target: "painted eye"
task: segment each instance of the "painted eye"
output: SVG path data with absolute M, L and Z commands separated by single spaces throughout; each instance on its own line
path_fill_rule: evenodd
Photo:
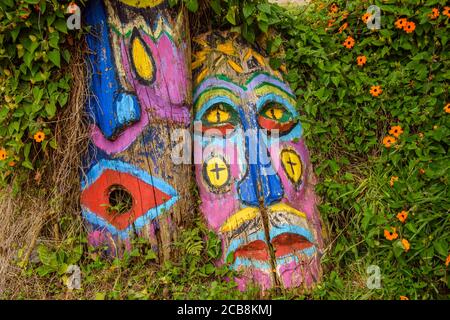
M 234 129 L 238 122 L 237 119 L 238 119 L 236 111 L 229 105 L 222 103 L 218 103 L 209 108 L 205 113 L 202 118 L 202 130 L 204 133 L 208 130 L 212 129 L 219 130 L 222 135 L 226 135 L 229 131 Z
M 208 185 L 214 192 L 218 192 L 223 191 L 223 188 L 229 184 L 230 178 L 230 170 L 228 165 L 222 157 L 217 156 L 213 156 L 203 164 L 203 173 L 204 179 Z
M 143 40 L 140 35 L 139 31 L 135 28 L 132 35 L 130 43 L 130 50 L 131 64 L 139 81 L 140 82 L 145 85 L 150 85 L 155 81 L 156 70 L 155 63 L 149 48 Z
M 209 123 L 212 124 L 220 124 L 228 121 L 231 117 L 229 112 L 227 112 L 221 105 L 213 108 L 206 114 L 206 118 Z
M 269 134 L 271 130 L 279 130 L 280 134 L 286 134 L 295 126 L 296 122 L 291 112 L 287 110 L 284 106 L 276 102 L 267 102 L 261 110 L 258 120 L 260 127 L 269 130 Z
M 286 174 L 290 181 L 296 185 L 301 184 L 301 180 L 303 172 L 303 167 L 301 159 L 299 155 L 293 150 L 289 149 L 286 149 L 281 152 L 281 160 L 283 168 Z

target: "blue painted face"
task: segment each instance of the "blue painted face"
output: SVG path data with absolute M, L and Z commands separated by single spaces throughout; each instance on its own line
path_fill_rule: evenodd
M 91 73 L 91 96 L 87 109 L 92 119 L 89 152 L 84 157 L 86 174 L 82 176 L 81 207 L 89 232 L 89 242 L 95 246 L 107 246 L 111 254 L 117 254 L 130 247 L 134 237 L 146 238 L 155 252 L 165 251 L 158 256 L 166 255 L 170 248 L 162 249 L 162 237 L 171 238 L 174 227 L 172 219 L 181 220 L 180 215 L 185 213 L 190 201 L 189 189 L 184 186 L 192 176 L 190 166 L 176 166 L 171 160 L 172 141 L 171 136 L 174 130 L 187 128 L 190 124 L 191 91 L 188 82 L 189 58 L 186 40 L 180 37 L 186 33 L 187 26 L 181 10 L 168 8 L 167 1 L 145 1 L 90 0 L 87 5 L 85 19 L 91 29 L 86 37 L 89 50 L 87 60 Z
M 132 92 L 127 92 L 120 83 L 115 62 L 113 49 L 110 42 L 104 40 L 110 38 L 110 27 L 109 29 L 106 9 L 102 0 L 90 0 L 86 10 L 90 13 L 86 15 L 86 23 L 91 26 L 91 32 L 92 36 L 87 36 L 86 39 L 90 52 L 88 58 L 91 63 L 92 71 L 91 88 L 96 94 L 91 97 L 89 104 L 91 113 L 94 117 L 95 122 L 101 131 L 104 137 L 112 141 L 129 126 L 139 121 L 141 117 L 141 109 L 136 95 Z

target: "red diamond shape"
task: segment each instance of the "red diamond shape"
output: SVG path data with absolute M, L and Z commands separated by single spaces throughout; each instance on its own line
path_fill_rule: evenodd
M 108 222 L 113 226 L 120 231 L 127 229 L 132 223 L 152 209 L 169 201 L 172 197 L 155 187 L 132 175 L 127 173 L 115 171 L 107 168 L 96 181 L 82 192 L 81 199 L 81 204 L 95 214 L 99 216 Z M 116 214 L 108 211 L 109 201 L 109 194 L 112 186 L 121 186 L 131 194 L 133 201 L 132 207 L 129 212 L 122 214 Z

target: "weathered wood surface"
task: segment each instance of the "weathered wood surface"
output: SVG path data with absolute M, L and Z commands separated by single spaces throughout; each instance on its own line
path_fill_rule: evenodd
M 86 23 L 92 27 L 87 39 L 89 53 L 87 60 L 91 70 L 91 85 L 92 97 L 87 107 L 92 119 L 91 144 L 85 160 L 86 167 L 82 179 L 81 207 L 89 232 L 89 243 L 95 246 L 107 246 L 110 255 L 116 255 L 131 247 L 131 240 L 138 236 L 146 239 L 162 261 L 171 258 L 173 243 L 183 222 L 189 220 L 192 213 L 190 191 L 191 169 L 189 165 L 175 165 L 170 155 L 174 145 L 172 135 L 175 129 L 190 129 L 191 119 L 191 107 L 190 40 L 186 15 L 182 9 L 169 9 L 167 1 L 157 0 L 90 0 L 85 11 Z
M 321 278 L 320 257 L 323 246 L 320 218 L 317 211 L 314 190 L 314 177 L 307 149 L 302 136 L 303 131 L 296 106 L 297 99 L 279 72 L 271 69 L 267 58 L 260 54 L 261 50 L 251 47 L 233 33 L 209 33 L 194 39 L 193 61 L 194 79 L 194 144 L 197 182 L 202 202 L 201 209 L 208 226 L 220 236 L 223 246 L 223 256 L 220 262 L 231 261 L 234 268 L 243 273 L 237 280 L 240 290 L 252 283 L 266 289 L 276 286 L 291 287 L 310 287 Z

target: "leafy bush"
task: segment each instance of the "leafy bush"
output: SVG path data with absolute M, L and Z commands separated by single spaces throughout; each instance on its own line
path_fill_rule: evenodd
M 331 227 L 333 240 L 330 255 L 326 257 L 329 279 L 336 285 L 336 274 L 345 274 L 347 282 L 355 282 L 354 291 L 369 292 L 365 287 L 365 281 L 356 278 L 364 274 L 368 265 L 379 265 L 382 273 L 382 289 L 370 292 L 368 296 L 398 299 L 400 295 L 416 299 L 424 299 L 448 296 L 450 278 L 447 271 L 450 236 L 448 172 L 450 162 L 448 157 L 449 135 L 448 93 L 449 83 L 449 7 L 445 8 L 446 1 L 413 1 L 360 1 L 314 2 L 303 9 L 283 13 L 281 20 L 276 26 L 285 40 L 283 44 L 289 72 L 287 78 L 298 95 L 298 108 L 303 113 L 302 120 L 317 174 L 320 180 L 317 189 L 323 200 L 320 209 L 323 218 Z M 369 4 L 376 4 L 381 10 L 381 29 L 371 31 L 363 21 Z M 412 23 L 410 29 L 399 29 L 397 21 L 403 18 Z M 431 16 L 434 7 L 440 12 L 438 17 Z M 372 91 L 377 85 L 382 93 Z
M 43 154 L 48 146 L 56 149 L 56 143 L 52 136 L 52 127 L 51 123 L 59 109 L 66 105 L 70 88 L 70 74 L 65 74 L 61 66 L 70 61 L 70 53 L 63 45 L 68 41 L 66 21 L 64 14 L 64 7 L 56 0 L 1 0 L 0 5 L 0 139 L 0 185 L 4 186 L 8 179 L 17 168 L 33 169 L 40 165 L 39 161 L 43 159 Z

